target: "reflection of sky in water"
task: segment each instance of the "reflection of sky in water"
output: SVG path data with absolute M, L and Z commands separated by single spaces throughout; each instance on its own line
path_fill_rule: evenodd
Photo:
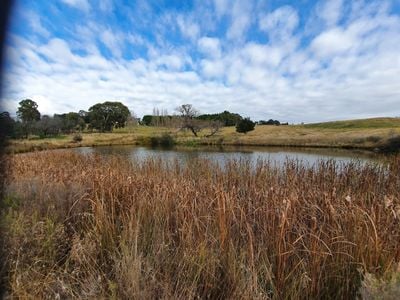
M 345 150 L 319 149 L 302 149 L 270 147 L 239 147 L 235 148 L 231 147 L 226 148 L 210 147 L 186 148 L 163 149 L 132 146 L 108 146 L 106 147 L 85 147 L 73 149 L 76 151 L 85 154 L 95 153 L 103 155 L 121 155 L 126 157 L 133 161 L 144 161 L 147 159 L 161 159 L 166 162 L 173 162 L 176 160 L 182 163 L 185 163 L 195 159 L 207 159 L 222 166 L 229 160 L 242 160 L 249 161 L 254 165 L 259 160 L 269 161 L 274 164 L 281 165 L 288 159 L 298 160 L 306 165 L 310 166 L 314 165 L 317 161 L 334 159 L 337 163 L 344 163 L 353 161 L 357 161 L 361 163 L 374 162 L 379 162 L 379 156 L 368 153 Z

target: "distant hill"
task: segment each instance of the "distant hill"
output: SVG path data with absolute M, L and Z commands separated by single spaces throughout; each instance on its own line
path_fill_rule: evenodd
M 391 128 L 400 127 L 400 118 L 369 118 L 367 119 L 360 119 L 350 120 L 338 121 L 318 123 L 306 124 L 302 126 L 309 128 L 333 129 L 370 129 L 387 128 Z

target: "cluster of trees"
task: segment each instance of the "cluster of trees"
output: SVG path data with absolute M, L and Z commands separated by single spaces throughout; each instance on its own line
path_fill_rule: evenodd
M 85 130 L 95 130 L 103 132 L 111 131 L 114 128 L 124 127 L 129 120 L 134 120 L 128 108 L 120 102 L 109 102 L 99 103 L 92 106 L 86 111 L 72 112 L 60 114 L 54 114 L 53 116 L 43 115 L 39 112 L 37 103 L 29 99 L 25 99 L 20 102 L 16 113 L 18 119 L 14 120 L 7 111 L 0 114 L 0 137 L 23 138 L 27 138 L 31 133 L 42 137 L 53 136 L 62 133 L 68 134 Z M 221 113 L 211 114 L 201 114 L 190 104 L 183 104 L 176 109 L 176 114 L 170 116 L 166 110 L 153 109 L 153 115 L 147 115 L 143 116 L 141 123 L 148 126 L 163 126 L 177 128 L 180 130 L 189 130 L 196 137 L 202 129 L 209 129 L 209 134 L 205 136 L 211 136 L 215 134 L 224 126 L 236 126 L 236 131 L 244 133 L 253 130 L 256 124 L 248 118 L 244 118 L 238 114 L 225 111 Z M 279 121 L 274 120 L 270 120 L 264 123 L 269 124 L 279 125 Z
M 211 136 L 218 132 L 222 126 L 231 126 L 233 120 L 235 120 L 236 131 L 242 133 L 246 133 L 250 131 L 254 130 L 256 124 L 248 118 L 243 118 L 239 115 L 230 113 L 226 111 L 220 114 L 204 115 L 203 114 L 201 119 L 198 113 L 190 104 L 185 104 L 177 108 L 177 110 L 180 114 L 180 118 L 181 122 L 180 128 L 190 130 L 196 137 L 198 132 L 205 128 L 209 128 L 211 133 L 207 135 L 207 137 Z M 226 119 L 222 119 L 223 116 Z
M 143 125 L 150 126 L 156 126 L 175 127 L 177 122 L 177 117 L 182 117 L 182 109 L 186 110 L 182 107 L 190 105 L 192 110 L 194 110 L 196 113 L 192 115 L 192 118 L 203 121 L 215 122 L 219 122 L 223 126 L 236 126 L 239 121 L 243 119 L 242 115 L 235 113 L 230 113 L 229 111 L 225 111 L 221 113 L 211 114 L 200 114 L 189 104 L 185 104 L 177 108 L 178 115 L 169 115 L 165 109 L 161 111 L 157 109 L 153 109 L 153 115 L 144 115 L 141 122 Z
M 203 114 L 198 116 L 198 119 L 203 120 L 213 121 L 217 121 L 221 122 L 224 126 L 236 126 L 240 120 L 241 121 L 243 119 L 241 115 L 236 113 L 230 113 L 229 111 L 225 111 L 221 113 L 211 114 Z
M 286 123 L 281 123 L 281 122 L 277 120 L 269 119 L 268 121 L 262 120 L 258 121 L 257 124 L 260 125 L 273 125 L 277 126 L 284 125 L 288 125 L 287 121 Z
M 86 111 L 72 112 L 60 114 L 54 114 L 53 116 L 43 115 L 39 112 L 37 103 L 29 99 L 25 99 L 20 102 L 16 114 L 18 119 L 14 120 L 7 111 L 0 114 L 0 137 L 23 138 L 27 138 L 31 133 L 43 137 L 54 136 L 63 133 L 67 133 L 79 132 L 86 129 L 92 130 L 94 129 L 103 132 L 110 131 L 114 128 L 123 127 L 131 116 L 129 109 L 125 105 L 120 102 L 107 102 L 95 104 Z

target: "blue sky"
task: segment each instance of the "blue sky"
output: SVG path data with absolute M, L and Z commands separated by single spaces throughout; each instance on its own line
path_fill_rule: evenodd
M 295 123 L 381 116 L 400 116 L 400 0 L 385 1 L 343 0 L 312 1 L 218 0 L 179 1 L 175 0 L 115 0 L 84 0 L 24 1 L 20 0 L 14 7 L 6 48 L 5 91 L 3 95 L 3 109 L 14 113 L 21 99 L 30 98 L 37 102 L 42 113 L 49 114 L 87 109 L 95 103 L 106 101 L 122 101 L 136 116 L 152 113 L 153 107 L 173 113 L 180 104 L 190 103 L 202 113 L 212 113 L 227 110 L 249 116 L 255 120 L 272 118 Z

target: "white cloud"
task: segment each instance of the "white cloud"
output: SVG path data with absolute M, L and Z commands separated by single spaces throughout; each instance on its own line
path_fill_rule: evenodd
M 38 15 L 32 11 L 30 11 L 25 13 L 25 17 L 29 23 L 30 28 L 32 28 L 34 32 L 41 35 L 46 38 L 50 36 L 50 32 L 49 31 L 42 23 L 42 21 L 39 15 Z
M 113 12 L 114 8 L 113 1 L 111 0 L 98 0 L 99 2 L 99 7 L 101 11 L 106 12 Z
M 252 20 L 252 1 L 249 0 L 247 1 L 236 0 L 233 4 L 231 14 L 231 23 L 230 27 L 227 32 L 227 38 L 234 40 L 241 40 L 249 28 L 251 24 Z
M 40 111 L 47 114 L 87 109 L 93 104 L 107 100 L 122 101 L 139 116 L 150 113 L 154 107 L 164 108 L 171 112 L 181 103 L 191 103 L 200 111 L 206 113 L 228 110 L 257 119 L 275 118 L 291 122 L 304 122 L 386 115 L 400 115 L 399 101 L 400 55 L 398 49 L 400 42 L 400 17 L 383 7 L 378 13 L 368 8 L 366 13 L 346 15 L 343 10 L 339 17 L 326 18 L 332 26 L 319 28 L 316 34 L 305 38 L 300 29 L 298 12 L 289 6 L 283 6 L 271 12 L 261 13 L 254 17 L 254 6 L 252 1 L 236 1 L 231 5 L 222 1 L 216 13 L 223 14 L 227 36 L 211 28 L 201 27 L 201 15 L 191 12 L 184 14 L 171 13 L 164 20 L 155 19 L 154 39 L 161 39 L 152 43 L 132 27 L 132 32 L 123 32 L 115 27 L 105 28 L 89 18 L 84 26 L 73 25 L 74 38 L 66 38 L 30 39 L 12 34 L 6 49 L 8 62 L 11 66 L 5 74 L 4 107 L 13 112 L 21 99 L 30 98 L 38 102 Z M 133 55 L 130 60 L 123 50 L 137 45 L 145 47 L 146 55 Z M 97 46 L 100 39 L 113 53 L 113 59 L 103 57 Z M 254 37 L 246 32 L 255 30 L 254 25 L 270 38 Z M 179 38 L 179 32 L 192 43 L 174 44 L 175 37 Z M 236 26 L 234 16 L 244 15 L 243 19 L 238 18 Z
M 271 13 L 261 16 L 259 21 L 259 25 L 260 29 L 268 33 L 269 37 L 273 39 L 283 39 L 288 38 L 297 27 L 299 22 L 299 18 L 296 10 L 289 6 L 284 6 L 277 9 Z
M 60 0 L 64 3 L 70 6 L 83 11 L 86 12 L 88 12 L 90 9 L 90 5 L 88 1 L 89 0 Z
M 202 73 L 205 77 L 210 78 L 217 78 L 223 76 L 225 71 L 225 66 L 223 62 L 219 60 L 211 60 L 205 59 L 200 62 L 201 66 Z
M 194 22 L 192 17 L 182 15 L 178 15 L 176 21 L 181 32 L 183 36 L 184 36 L 192 40 L 196 40 L 200 33 L 200 29 L 199 25 L 195 22 Z
M 317 14 L 325 23 L 328 27 L 335 26 L 338 22 L 342 16 L 343 10 L 343 0 L 324 0 L 317 5 Z
M 313 40 L 311 48 L 315 51 L 318 56 L 325 58 L 335 55 L 340 54 L 347 51 L 356 44 L 355 37 L 349 34 L 340 28 L 334 28 L 322 33 Z
M 116 58 L 120 58 L 122 55 L 123 42 L 123 38 L 118 34 L 114 32 L 110 29 L 105 29 L 100 35 L 100 39 L 103 43 Z
M 205 37 L 203 37 L 198 40 L 198 47 L 201 53 L 211 57 L 218 58 L 221 56 L 221 49 L 220 40 L 217 38 Z
M 216 13 L 218 17 L 220 17 L 224 15 L 228 12 L 229 4 L 230 1 L 228 0 L 214 0 L 214 4 Z

